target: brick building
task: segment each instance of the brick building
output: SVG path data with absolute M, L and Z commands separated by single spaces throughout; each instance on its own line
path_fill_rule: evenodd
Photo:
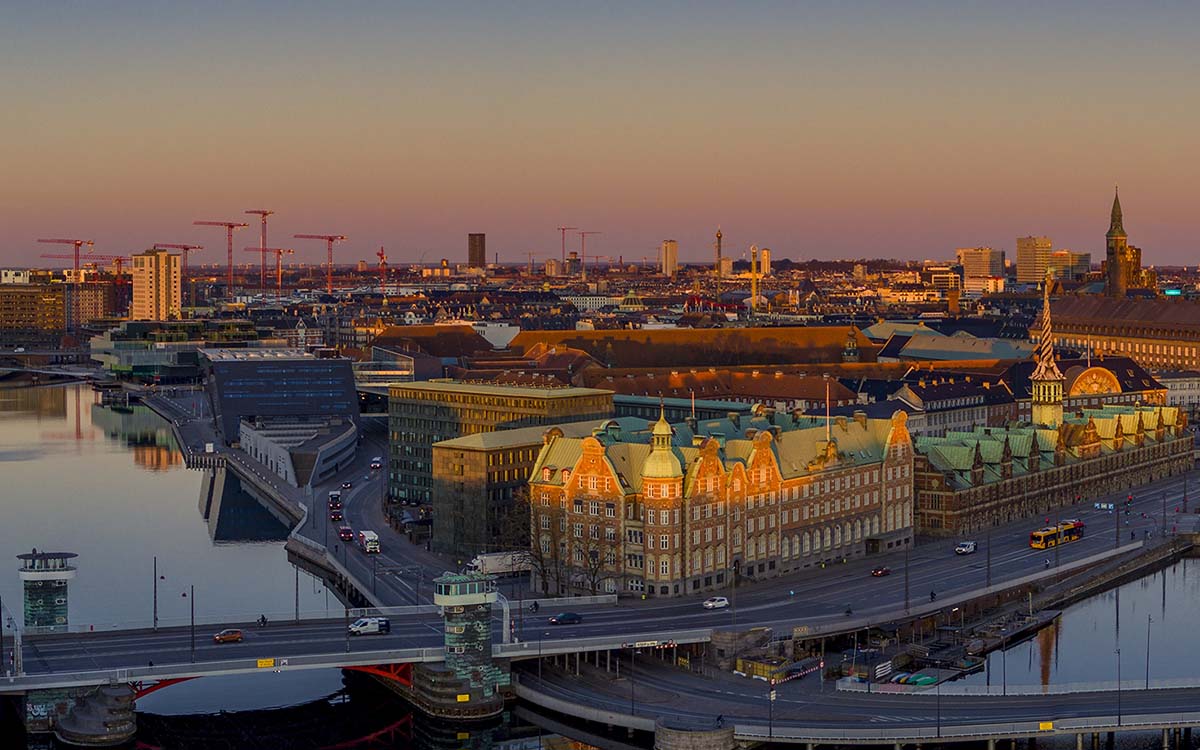
M 612 421 L 585 438 L 570 438 L 551 428 L 530 478 L 531 532 L 535 587 L 562 592 L 610 592 L 671 596 L 723 589 L 733 576 L 772 577 L 834 559 L 854 557 L 910 543 L 912 512 L 912 450 L 904 413 L 873 421 L 862 414 L 825 421 L 763 409 L 760 415 L 669 425 L 664 418 L 633 432 Z

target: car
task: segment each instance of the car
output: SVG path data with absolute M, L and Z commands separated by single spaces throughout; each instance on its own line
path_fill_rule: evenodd
M 702 605 L 704 609 L 722 609 L 729 606 L 729 601 L 726 597 L 720 596 L 714 596 L 705 600 Z
M 963 555 L 975 553 L 977 550 L 977 542 L 973 541 L 962 541 L 956 545 L 954 551 L 956 555 Z
M 329 511 L 329 518 L 331 522 L 340 522 L 344 520 L 344 517 L 342 511 L 337 509 Z
M 352 483 L 350 480 L 342 481 L 341 488 L 344 490 L 348 490 L 352 488 Z
M 342 502 L 340 496 L 336 497 L 331 496 L 328 501 L 328 508 L 332 510 L 342 509 Z
M 366 635 L 371 634 L 382 635 L 390 632 L 390 622 L 387 618 L 381 617 L 364 617 L 357 620 L 350 625 L 348 629 L 349 634 L 354 635 Z
M 580 624 L 583 619 L 581 615 L 571 612 L 563 612 L 550 617 L 548 623 L 555 625 L 561 625 Z
M 870 572 L 873 577 L 881 577 L 885 576 L 890 575 L 892 571 L 889 567 L 884 566 L 880 566 L 875 568 Z
M 347 526 L 341 526 L 338 530 L 338 536 L 341 541 L 352 541 L 354 538 L 354 533 L 351 527 Z
M 378 470 L 382 468 L 382 457 L 375 457 L 371 459 L 370 466 L 371 470 Z
M 213 641 L 218 644 L 225 643 L 241 643 L 244 639 L 244 635 L 242 630 L 238 629 L 225 629 L 213 635 Z

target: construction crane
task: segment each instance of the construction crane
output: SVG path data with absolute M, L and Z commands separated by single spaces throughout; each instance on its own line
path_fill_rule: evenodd
M 293 255 L 295 250 L 287 248 L 264 248 L 248 247 L 243 249 L 246 252 L 257 252 L 261 251 L 275 254 L 276 261 L 277 301 L 282 301 L 282 255 Z
M 333 247 L 335 242 L 344 241 L 348 238 L 343 235 L 296 234 L 292 237 L 303 239 L 317 239 L 326 241 L 327 247 L 326 284 L 328 294 L 332 294 Z
M 226 228 L 227 240 L 227 286 L 226 293 L 231 299 L 233 295 L 233 270 L 234 266 L 233 253 L 233 234 L 236 229 L 248 227 L 248 223 L 236 222 L 208 221 L 194 221 L 192 225 L 215 226 L 220 226 Z
M 271 210 L 261 209 L 245 210 L 244 213 L 259 215 L 261 220 L 260 244 L 259 248 L 260 254 L 260 294 L 265 294 L 266 262 L 266 255 L 269 250 L 267 247 L 267 218 L 275 212 Z
M 560 233 L 560 240 L 561 262 L 565 267 L 566 256 L 565 251 L 565 236 L 567 231 L 575 230 L 579 227 L 564 226 L 560 226 L 556 228 Z
M 382 245 L 376 255 L 379 259 L 380 285 L 381 293 L 385 306 L 387 299 L 386 279 L 387 267 L 387 256 L 384 248 Z
M 578 233 L 581 238 L 581 279 L 586 281 L 587 275 L 586 252 L 586 239 L 588 235 L 600 234 L 603 232 L 591 230 L 593 231 L 579 231 Z
M 188 258 L 191 251 L 198 250 L 202 250 L 204 246 L 184 244 L 157 243 L 152 247 L 155 249 L 176 249 L 181 251 L 181 286 L 186 288 L 188 275 Z M 191 305 L 195 306 L 194 291 L 189 301 Z
M 38 239 L 38 243 L 53 244 L 65 244 L 73 246 L 73 255 L 68 257 L 73 257 L 74 283 L 78 284 L 80 267 L 79 260 L 81 247 L 86 245 L 88 249 L 86 253 L 91 254 L 94 244 L 93 240 L 61 239 Z M 73 295 L 71 309 L 67 311 L 70 318 L 67 322 L 67 329 L 73 331 L 78 322 L 77 314 L 79 301 L 78 294 Z

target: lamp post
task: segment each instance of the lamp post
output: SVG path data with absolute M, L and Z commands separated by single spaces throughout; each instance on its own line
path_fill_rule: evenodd
M 1117 684 L 1117 725 L 1119 728 L 1122 724 L 1122 705 L 1121 707 L 1122 700 L 1121 691 L 1122 693 L 1121 680 L 1121 652 L 1120 648 L 1115 648 L 1116 660 Z
M 906 543 L 905 548 L 904 577 L 904 611 L 907 616 L 910 612 L 910 551 L 911 545 Z
M 775 685 L 775 679 L 773 678 L 769 680 L 768 701 L 768 724 L 769 732 L 768 737 L 773 739 L 773 705 L 777 696 Z
M 181 597 L 189 599 L 190 611 L 190 658 L 192 663 L 195 663 L 196 650 L 195 639 L 195 610 L 194 585 L 189 585 L 189 592 L 181 593 Z
M 159 577 L 157 573 L 157 556 L 153 556 L 153 604 L 152 629 L 156 632 L 158 628 L 158 603 L 157 590 Z
M 636 716 L 635 701 L 635 671 L 637 648 L 631 648 L 631 658 L 629 678 L 630 680 L 630 710 L 631 716 Z
M 1146 644 L 1145 678 L 1145 689 L 1149 690 L 1150 664 L 1151 625 L 1152 621 L 1152 616 L 1148 614 L 1147 619 Z

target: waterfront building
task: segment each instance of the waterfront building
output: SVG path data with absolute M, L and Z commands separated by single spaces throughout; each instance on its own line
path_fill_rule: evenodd
M 18 574 L 23 586 L 23 626 L 27 632 L 66 632 L 69 624 L 69 611 L 68 582 L 75 577 L 76 569 L 70 561 L 78 556 L 73 552 L 40 552 L 35 549 L 30 552 L 17 555 L 22 564 Z
M 221 349 L 205 348 L 200 351 L 207 392 L 217 426 L 227 443 L 238 440 L 241 420 L 269 417 L 341 418 L 359 424 L 359 404 L 350 361 L 340 357 L 319 357 L 297 350 L 264 348 Z
M 670 597 L 725 588 L 733 576 L 767 578 L 836 560 L 893 549 L 911 543 L 912 451 L 904 413 L 873 420 L 860 413 L 827 421 L 768 411 L 747 420 L 736 414 L 724 419 L 670 425 L 661 412 L 658 421 L 634 431 L 613 420 L 584 438 L 570 438 L 550 428 L 529 482 L 534 587 L 553 592 L 614 592 Z
M 91 360 L 99 363 L 102 368 L 119 378 L 160 383 L 194 381 L 201 375 L 198 351 L 206 346 L 237 347 L 279 345 L 281 340 L 259 339 L 257 327 L 249 320 L 127 321 L 89 340 Z
M 133 295 L 130 317 L 134 320 L 169 320 L 181 318 L 181 300 L 180 256 L 164 250 L 152 250 L 133 255 L 132 277 L 133 281 Z
M 290 416 L 286 417 L 257 417 L 242 419 L 239 424 L 238 439 L 242 450 L 293 486 L 304 487 L 318 484 L 334 476 L 354 460 L 358 443 L 358 428 L 354 421 L 343 417 Z
M 1017 238 L 1016 242 L 1017 282 L 1031 284 L 1040 284 L 1045 278 L 1047 269 L 1049 265 L 1053 244 L 1050 238 L 1042 236 L 1028 236 Z
M 0 339 L 13 345 L 39 343 L 49 344 L 58 342 L 66 328 L 65 286 L 61 284 L 38 284 L 6 283 L 0 285 Z
M 1064 410 L 1065 393 L 1084 400 L 1121 392 L 1119 378 L 1103 365 L 1069 368 L 1065 376 L 1055 359 L 1049 287 L 1046 283 L 1038 344 L 1029 378 L 1029 421 L 1001 427 L 977 426 L 969 430 L 948 431 L 942 436 L 921 436 L 916 439 L 914 468 L 918 531 L 931 535 L 964 535 L 1034 514 L 1047 513 L 1119 490 L 1146 484 L 1194 468 L 1193 440 L 1184 411 L 1174 406 L 1108 403 Z
M 432 487 L 431 500 L 433 511 L 432 550 L 467 560 L 479 553 L 512 550 L 515 539 L 523 537 L 528 530 L 515 528 L 518 516 L 512 514 L 524 497 L 531 473 L 541 449 L 546 425 L 477 433 L 435 443 L 432 447 Z M 569 437 L 584 437 L 608 420 L 591 420 L 560 423 L 553 426 Z M 632 419 L 621 424 L 644 424 L 644 420 Z
M 432 381 L 393 384 L 388 388 L 389 438 L 388 497 L 393 502 L 416 504 L 431 502 L 433 482 L 433 445 L 443 440 L 513 428 L 610 417 L 613 413 L 612 392 L 588 388 L 515 386 L 436 380 Z
M 486 235 L 483 233 L 470 233 L 468 236 L 468 268 L 483 268 L 487 265 L 486 256 Z

